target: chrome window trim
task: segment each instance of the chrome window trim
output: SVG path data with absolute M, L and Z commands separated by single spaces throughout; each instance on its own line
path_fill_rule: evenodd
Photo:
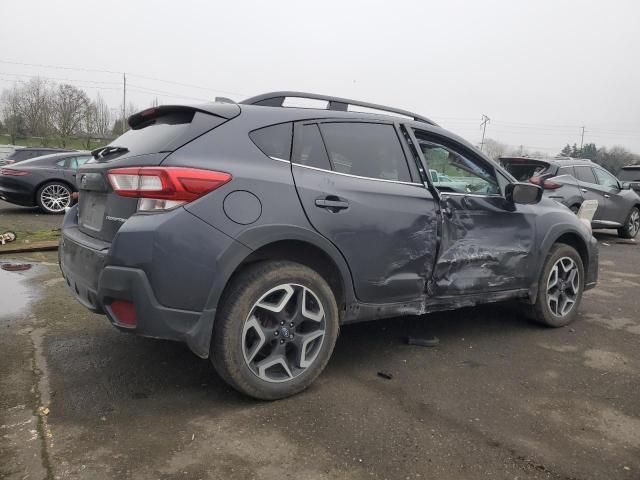
M 445 195 L 466 196 L 484 198 L 506 198 L 501 194 L 482 194 L 466 193 L 454 192 L 442 191 L 438 191 L 441 195 Z
M 268 156 L 273 160 L 275 160 L 280 162 L 289 163 L 290 165 L 291 161 L 284 159 L 279 158 L 274 156 Z
M 303 168 L 324 172 L 353 178 L 383 182 L 415 186 L 419 186 L 424 188 L 424 184 L 420 183 L 399 181 L 397 180 L 391 180 L 360 176 L 356 175 L 339 172 L 334 171 L 300 164 L 292 162 L 292 166 L 293 165 Z

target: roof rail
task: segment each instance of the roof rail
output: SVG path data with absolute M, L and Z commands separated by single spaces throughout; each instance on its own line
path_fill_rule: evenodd
M 240 102 L 240 104 L 282 107 L 285 98 L 290 97 L 320 100 L 328 101 L 327 110 L 342 111 L 348 111 L 348 105 L 358 106 L 405 116 L 417 121 L 437 126 L 435 122 L 423 116 L 409 111 L 366 102 L 325 95 L 301 92 L 289 91 L 281 91 L 267 93 L 252 97 Z

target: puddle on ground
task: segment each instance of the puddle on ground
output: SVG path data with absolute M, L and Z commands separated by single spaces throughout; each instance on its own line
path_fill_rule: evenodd
M 35 265 L 27 270 L 17 271 L 11 271 L 0 268 L 0 321 L 7 320 L 12 316 L 20 313 L 26 310 L 30 301 L 35 298 L 35 292 L 33 287 L 28 284 L 27 279 L 31 277 L 37 269 Z M 0 267 L 10 265 L 15 265 L 19 262 L 0 262 Z

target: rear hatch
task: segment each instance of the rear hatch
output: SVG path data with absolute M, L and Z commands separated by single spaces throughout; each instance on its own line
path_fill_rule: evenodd
M 109 170 L 116 168 L 160 165 L 165 158 L 181 147 L 239 114 L 240 108 L 234 104 L 212 104 L 204 106 L 162 106 L 146 110 L 128 118 L 131 129 L 106 146 L 92 151 L 94 158 L 79 168 L 76 178 L 79 191 L 78 208 L 78 229 L 91 237 L 110 242 L 124 222 L 137 211 L 138 199 L 125 197 L 117 195 L 110 186 L 107 176 Z
M 499 160 L 505 169 L 520 182 L 527 182 L 533 177 L 540 177 L 547 174 L 551 167 L 550 163 L 543 160 L 524 158 L 513 158 L 503 157 Z

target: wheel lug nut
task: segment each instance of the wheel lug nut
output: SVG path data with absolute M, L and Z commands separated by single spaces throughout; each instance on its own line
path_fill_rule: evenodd
M 279 331 L 276 330 L 274 333 L 275 336 L 278 336 L 279 335 Z
M 280 325 L 284 325 L 286 323 L 284 321 L 280 321 Z
M 292 328 L 294 327 L 294 323 L 292 321 L 290 324 L 291 329 Z
M 280 341 L 281 344 L 284 344 L 285 342 L 284 338 L 283 340 L 282 338 Z

